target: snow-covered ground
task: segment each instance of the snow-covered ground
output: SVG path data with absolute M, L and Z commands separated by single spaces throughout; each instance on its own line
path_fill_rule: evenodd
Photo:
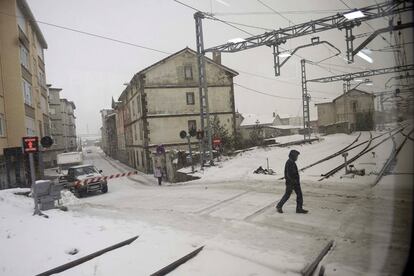
M 284 192 L 284 182 L 279 179 L 289 151 L 294 148 L 301 152 L 298 168 L 302 167 L 343 148 L 353 141 L 358 135 L 335 134 L 323 137 L 322 141 L 307 145 L 284 148 L 257 149 L 240 154 L 204 171 L 201 179 L 181 185 L 171 184 L 158 188 L 153 177 L 141 174 L 130 178 L 117 178 L 109 181 L 109 192 L 78 199 L 66 192 L 62 201 L 69 211 L 54 210 L 45 212 L 49 217 L 32 216 L 33 204 L 31 198 L 14 194 L 17 190 L 0 190 L 0 275 L 34 275 L 136 235 L 138 239 L 130 245 L 112 251 L 65 272 L 60 275 L 149 275 L 200 246 L 206 246 L 196 257 L 174 271 L 169 275 L 299 275 L 301 270 L 316 257 L 329 240 L 335 240 L 335 247 L 322 261 L 328 275 L 376 275 L 380 272 L 397 276 L 403 267 L 408 248 L 411 215 L 413 173 L 411 159 L 413 143 L 410 139 L 399 156 L 392 175 L 386 176 L 373 188 L 369 187 L 376 175 L 352 178 L 340 178 L 343 172 L 321 182 L 317 181 L 319 175 L 342 162 L 342 156 L 302 172 L 302 184 L 306 208 L 311 212 L 307 215 L 296 215 L 294 195 L 284 208 L 285 214 L 277 214 L 273 206 Z M 106 175 L 131 170 L 126 166 L 108 158 L 97 148 L 92 147 L 93 153 L 86 155 L 86 161 L 103 170 Z M 391 152 L 392 142 L 377 147 L 375 157 L 369 153 L 354 164 L 358 168 L 366 168 L 368 173 L 379 169 Z M 266 157 L 271 167 L 277 172 L 275 176 L 252 174 L 258 166 L 266 167 Z M 74 248 L 80 250 L 75 256 L 67 253 Z M 362 133 L 360 141 L 366 140 L 370 134 Z M 351 157 L 361 150 L 363 146 L 350 152 Z

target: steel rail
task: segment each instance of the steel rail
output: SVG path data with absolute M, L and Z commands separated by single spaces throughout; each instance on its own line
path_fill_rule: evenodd
M 348 164 L 359 158 L 362 154 L 364 152 L 369 148 L 373 140 L 372 133 L 371 131 L 370 133 L 370 139 L 366 141 L 367 143 L 367 145 L 357 154 L 347 162 L 347 164 L 342 164 L 334 168 L 328 172 L 324 174 L 321 174 L 322 178 L 318 180 L 320 181 L 333 175 L 337 172 L 343 168 Z
M 389 173 L 389 170 L 391 166 L 396 159 L 396 158 L 407 141 L 410 137 L 410 136 L 414 131 L 414 129 L 410 131 L 409 134 L 406 134 L 401 131 L 401 133 L 404 137 L 404 139 L 398 147 L 392 151 L 388 159 L 387 160 L 371 186 L 372 187 L 373 187 L 379 183 L 379 182 L 385 174 Z
M 205 246 L 202 246 L 200 247 L 186 255 L 170 264 L 164 267 L 156 272 L 151 274 L 150 276 L 162 276 L 166 275 L 184 263 L 196 256 L 204 247 Z
M 388 137 L 384 139 L 377 144 L 371 147 L 369 147 L 372 142 L 373 139 L 371 139 L 366 147 L 356 155 L 347 162 L 347 164 L 351 164 L 356 160 L 370 151 L 374 149 L 385 142 L 390 139 L 397 134 L 403 131 L 404 128 L 403 128 L 401 129 L 400 129 L 393 134 L 392 134 Z M 317 181 L 321 181 L 333 175 L 340 170 L 345 167 L 345 164 L 341 164 L 325 174 L 321 175 L 324 176 Z

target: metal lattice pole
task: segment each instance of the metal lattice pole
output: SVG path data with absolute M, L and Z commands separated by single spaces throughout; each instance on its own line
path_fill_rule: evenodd
M 304 140 L 310 139 L 311 132 L 310 129 L 310 115 L 309 104 L 310 96 L 308 93 L 307 87 L 306 72 L 306 66 L 305 68 L 306 60 L 302 58 L 301 63 L 301 67 L 302 87 L 302 94 L 303 114 L 303 120 L 304 136 Z
M 212 142 L 211 135 L 210 116 L 209 112 L 208 91 L 206 75 L 205 61 L 204 52 L 203 31 L 202 26 L 202 19 L 204 18 L 204 14 L 200 12 L 196 12 L 194 16 L 196 27 L 196 38 L 197 56 L 199 79 L 199 85 L 200 107 L 200 117 L 201 129 L 206 134 L 201 143 L 202 147 L 202 155 L 201 157 L 203 166 L 206 159 L 206 151 L 209 151 L 208 157 L 209 163 L 213 164 Z

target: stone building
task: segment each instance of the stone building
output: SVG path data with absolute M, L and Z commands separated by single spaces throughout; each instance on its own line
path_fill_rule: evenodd
M 374 100 L 375 96 L 372 94 L 361 90 L 353 89 L 344 94 L 342 94 L 336 98 L 331 102 L 316 104 L 318 116 L 319 132 L 343 132 L 348 133 L 357 130 L 368 130 L 372 129 L 374 120 Z
M 116 102 L 112 99 L 112 107 L 114 110 L 116 115 L 115 116 L 116 132 L 117 138 L 116 136 L 117 146 L 116 159 L 124 163 L 128 163 L 127 153 L 126 150 L 124 122 L 124 115 L 126 111 L 126 105 L 122 104 L 123 99 L 121 98 L 120 97 L 120 101 Z
M 200 129 L 200 107 L 197 60 L 197 53 L 189 48 L 185 48 L 175 53 L 135 74 L 119 98 L 120 105 L 116 108 L 123 116 L 125 143 L 128 165 L 145 172 L 152 172 L 152 165 L 151 154 L 158 145 L 163 145 L 167 149 L 188 149 L 187 143 L 179 137 L 179 133 L 182 129 L 187 131 L 192 128 Z M 230 135 L 235 134 L 235 112 L 233 78 L 239 74 L 235 71 L 222 65 L 218 56 L 216 62 L 211 59 L 206 59 L 207 80 L 209 92 L 209 104 L 211 117 L 218 116 L 221 123 L 228 130 Z M 199 142 L 194 138 L 193 142 L 196 146 Z
M 43 52 L 47 47 L 46 41 L 26 1 L 22 0 L 1 0 L 0 5 L 0 93 L 0 188 L 23 186 L 27 185 L 24 169 L 28 160 L 21 152 L 22 136 L 43 136 L 49 134 L 50 124 L 48 106 L 48 90 L 46 85 L 44 56 Z M 41 176 L 43 172 L 43 150 L 35 156 L 37 174 Z
M 54 141 L 53 145 L 50 149 L 50 160 L 48 160 L 49 166 L 56 166 L 56 157 L 59 153 L 75 151 L 77 150 L 76 130 L 76 126 L 74 110 L 76 109 L 75 104 L 71 101 L 61 98 L 60 94 L 62 90 L 61 88 L 57 88 L 49 87 L 49 108 L 51 120 L 51 135 Z
M 116 114 L 114 110 L 112 109 L 104 109 L 100 111 L 101 115 L 102 122 L 101 133 L 102 140 L 101 141 L 101 147 L 105 154 L 106 154 L 114 158 L 116 158 L 117 150 L 117 143 L 116 118 Z
M 101 133 L 102 137 L 102 144 L 101 148 L 107 155 L 113 158 L 117 159 L 118 155 L 117 126 L 117 118 L 115 110 L 111 109 L 105 109 L 101 111 L 102 123 Z

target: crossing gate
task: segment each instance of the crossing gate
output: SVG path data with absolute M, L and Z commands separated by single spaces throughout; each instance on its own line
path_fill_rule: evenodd
M 138 171 L 130 171 L 132 172 L 121 173 L 105 176 L 90 178 L 82 180 L 76 181 L 74 183 L 75 187 L 80 186 L 86 185 L 90 183 L 98 182 L 102 180 L 106 180 L 123 177 L 127 177 L 129 176 L 138 174 Z

